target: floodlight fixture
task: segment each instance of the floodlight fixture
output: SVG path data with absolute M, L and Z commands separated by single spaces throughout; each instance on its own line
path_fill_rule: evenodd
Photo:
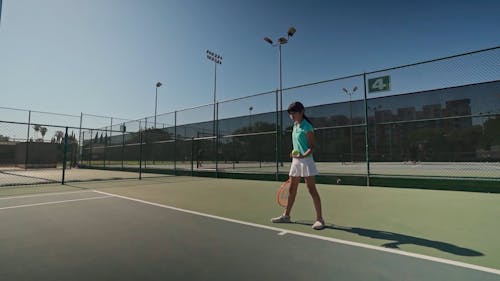
M 265 41 L 272 45 L 273 45 L 273 41 L 268 37 L 265 37 L 264 40 Z

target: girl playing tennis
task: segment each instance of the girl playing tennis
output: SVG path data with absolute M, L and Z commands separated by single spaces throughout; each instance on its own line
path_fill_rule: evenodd
M 284 214 L 270 220 L 274 223 L 289 223 L 291 210 L 293 206 L 297 192 L 298 186 L 302 177 L 304 178 L 309 192 L 312 198 L 316 212 L 316 220 L 312 227 L 314 229 L 319 230 L 324 228 L 324 222 L 322 215 L 321 201 L 315 183 L 315 177 L 318 173 L 316 167 L 313 157 L 313 151 L 315 148 L 314 130 L 310 121 L 304 113 L 305 109 L 302 103 L 298 102 L 294 102 L 289 106 L 287 111 L 294 122 L 292 136 L 293 149 L 299 152 L 299 154 L 290 154 L 292 162 L 289 174 L 291 184 L 289 194 L 288 203 Z

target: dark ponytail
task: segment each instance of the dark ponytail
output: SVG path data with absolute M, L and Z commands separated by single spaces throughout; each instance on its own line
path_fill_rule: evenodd
M 303 118 L 308 122 L 314 127 L 312 123 L 308 117 L 304 114 L 303 113 Z
M 305 108 L 304 108 L 303 104 L 297 101 L 290 104 L 287 110 L 288 113 L 293 112 L 305 112 Z M 309 118 L 304 113 L 303 116 L 304 119 L 312 125 L 313 125 Z

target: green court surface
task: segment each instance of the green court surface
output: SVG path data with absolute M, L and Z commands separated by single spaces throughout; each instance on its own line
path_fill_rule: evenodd
M 322 280 L 366 280 L 500 280 L 500 248 L 498 215 L 500 211 L 500 195 L 496 194 L 392 188 L 318 185 L 323 205 L 324 216 L 328 227 L 320 232 L 311 229 L 314 217 L 312 202 L 304 184 L 300 185 L 290 224 L 272 224 L 269 219 L 283 212 L 274 200 L 278 182 L 165 176 L 140 180 L 124 180 L 72 183 L 65 185 L 44 185 L 0 189 L 0 212 L 4 229 L 1 233 L 0 269 L 12 280 L 54 280 L 68 277 L 71 273 L 82 274 L 72 280 L 109 280 L 118 277 L 122 280 L 165 280 L 160 277 L 188 280 L 192 278 L 237 278 L 241 280 L 286 278 L 290 280 L 304 280 L 308 278 Z M 292 267 L 283 273 L 284 264 Z M 318 274 L 316 279 L 308 274 Z M 51 268 L 58 273 L 48 272 Z M 73 257 L 70 252 L 79 253 Z

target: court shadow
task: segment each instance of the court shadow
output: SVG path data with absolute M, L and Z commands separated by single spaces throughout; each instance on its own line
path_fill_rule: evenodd
M 331 224 L 329 225 L 325 225 L 325 230 L 332 230 L 343 231 L 356 234 L 361 236 L 390 241 L 379 246 L 387 248 L 398 249 L 400 245 L 409 244 L 431 248 L 456 255 L 472 257 L 479 256 L 484 256 L 484 254 L 478 251 L 462 247 L 445 242 L 432 240 L 427 239 L 403 234 L 380 230 L 369 229 L 356 227 L 349 227 Z M 314 223 L 307 221 L 296 221 L 295 224 L 299 224 L 311 226 Z

